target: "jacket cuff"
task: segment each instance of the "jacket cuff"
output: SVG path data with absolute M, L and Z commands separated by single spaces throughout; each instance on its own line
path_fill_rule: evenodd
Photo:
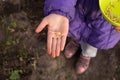
M 69 13 L 66 13 L 60 10 L 53 10 L 49 12 L 48 15 L 51 14 L 58 14 L 68 18 L 70 22 L 72 19 L 72 17 L 67 14 Z
M 44 15 L 47 16 L 50 14 L 54 14 L 52 13 L 57 14 L 67 17 L 69 20 L 70 21 L 72 21 L 74 18 L 74 14 L 72 12 L 70 15 L 69 11 L 65 12 L 64 11 L 60 9 L 57 9 L 53 10 L 55 9 L 51 9 L 47 8 L 49 9 L 44 9 Z

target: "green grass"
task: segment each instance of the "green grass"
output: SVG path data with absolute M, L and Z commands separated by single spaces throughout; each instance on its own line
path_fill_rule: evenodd
M 20 73 L 22 73 L 22 70 L 16 70 L 12 71 L 10 75 L 9 80 L 20 80 Z

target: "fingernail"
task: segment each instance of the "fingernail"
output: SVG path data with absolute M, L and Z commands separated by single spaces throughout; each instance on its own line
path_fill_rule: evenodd
M 55 57 L 56 56 L 52 57 L 55 58 Z
M 57 54 L 57 58 L 59 55 L 60 54 Z
M 60 50 L 63 51 L 63 49 Z
M 55 58 L 55 56 L 52 56 L 52 58 Z
M 35 30 L 36 33 L 39 33 L 37 32 L 39 31 Z
M 37 33 L 37 30 L 34 31 Z

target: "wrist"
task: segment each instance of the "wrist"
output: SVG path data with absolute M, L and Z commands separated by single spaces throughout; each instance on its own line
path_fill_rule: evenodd
M 65 22 L 69 22 L 69 19 L 65 16 L 59 14 L 53 13 L 51 14 L 49 14 L 55 17 L 59 17 L 60 18 Z

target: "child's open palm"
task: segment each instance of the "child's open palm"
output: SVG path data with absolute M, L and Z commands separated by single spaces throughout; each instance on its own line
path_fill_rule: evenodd
M 48 26 L 48 30 L 47 41 L 47 49 L 49 54 L 54 58 L 60 55 L 60 51 L 62 51 L 63 50 L 65 45 L 68 32 L 69 25 L 69 21 L 66 17 L 56 14 L 51 14 L 47 16 L 46 16 L 39 25 L 36 30 L 37 33 L 41 32 L 46 26 Z

